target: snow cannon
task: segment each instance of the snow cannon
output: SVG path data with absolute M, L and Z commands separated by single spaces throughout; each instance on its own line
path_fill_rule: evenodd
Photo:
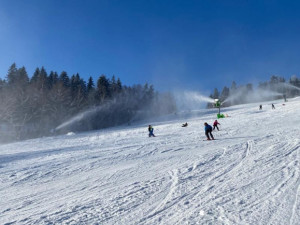
M 284 93 L 283 96 L 284 102 L 287 102 L 286 95 Z
M 220 118 L 224 118 L 225 116 L 224 115 L 220 113 L 221 103 L 219 99 L 215 99 L 214 102 L 215 100 L 215 108 L 216 106 L 218 108 L 218 112 L 217 117 Z
M 215 107 L 220 108 L 221 104 L 220 100 L 218 99 L 214 99 L 215 103 Z

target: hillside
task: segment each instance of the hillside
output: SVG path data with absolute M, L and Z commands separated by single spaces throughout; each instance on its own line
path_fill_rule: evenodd
M 150 224 L 281 224 L 298 225 L 300 220 L 300 98 L 295 98 L 283 105 L 281 101 L 275 104 L 276 109 L 272 111 L 270 103 L 263 103 L 263 111 L 258 111 L 258 104 L 247 104 L 228 108 L 226 112 L 230 117 L 219 120 L 221 131 L 213 131 L 216 141 L 205 141 L 203 122 L 213 123 L 217 112 L 210 111 L 197 113 L 185 120 L 179 115 L 171 120 L 153 123 L 156 138 L 147 138 L 147 123 L 130 126 L 85 133 L 29 140 L 0 146 L 0 224 Z M 189 126 L 185 128 L 180 127 L 183 122 L 188 122 Z

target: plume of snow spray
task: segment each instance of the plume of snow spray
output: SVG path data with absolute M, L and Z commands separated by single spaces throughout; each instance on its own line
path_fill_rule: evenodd
M 183 93 L 185 94 L 184 95 L 186 99 L 190 99 L 197 102 L 202 102 L 213 103 L 215 102 L 214 99 L 213 99 L 209 97 L 204 96 L 198 93 L 198 92 L 187 91 Z
M 270 90 L 263 90 L 259 89 L 246 94 L 243 91 L 243 90 L 237 92 L 232 95 L 231 95 L 220 104 L 222 104 L 227 102 L 231 102 L 239 99 L 243 99 L 243 102 L 255 102 L 265 100 L 268 98 L 282 96 L 282 93 L 275 92 Z
M 57 131 L 69 126 L 82 120 L 89 117 L 102 110 L 104 106 L 99 106 L 87 110 L 79 114 L 78 114 L 70 119 L 63 123 L 54 129 Z
M 203 108 L 204 104 L 207 103 L 214 103 L 214 99 L 210 98 L 200 94 L 199 92 L 193 91 L 186 91 L 180 92 L 182 91 L 176 91 L 178 92 L 174 92 L 174 95 L 176 103 L 179 109 L 187 109 L 191 110 L 192 109 L 198 109 Z
M 295 86 L 288 83 L 281 83 L 282 85 L 283 86 L 289 89 L 295 89 L 300 91 L 300 88 Z

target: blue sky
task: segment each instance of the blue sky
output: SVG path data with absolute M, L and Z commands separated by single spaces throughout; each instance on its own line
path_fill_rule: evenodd
M 119 77 L 125 85 L 151 83 L 157 90 L 169 90 L 174 88 L 189 89 L 205 92 L 211 92 L 215 86 L 220 89 L 224 86 L 230 86 L 234 79 L 238 84 L 255 83 L 268 80 L 274 74 L 288 78 L 294 74 L 299 76 L 300 66 L 300 1 L 229 1 L 225 0 L 179 1 L 174 0 L 170 1 L 139 0 L 135 1 L 95 0 L 0 0 L 0 77 L 4 78 L 10 65 L 15 61 L 18 67 L 25 66 L 31 77 L 36 67 L 44 66 L 48 72 L 65 70 L 70 76 L 78 72 L 86 81 L 90 75 L 96 80 L 101 74 Z

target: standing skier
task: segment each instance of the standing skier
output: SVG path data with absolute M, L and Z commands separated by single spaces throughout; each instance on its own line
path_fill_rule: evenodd
M 152 137 L 150 136 L 155 137 L 154 132 L 153 134 L 154 129 L 150 124 L 148 127 L 149 135 L 149 137 Z
M 262 110 L 262 105 L 259 105 L 259 110 Z
M 217 125 L 219 125 L 217 124 L 221 125 L 216 119 L 213 124 L 213 129 L 214 131 L 216 127 L 219 132 L 219 129 Z
M 205 131 L 205 134 L 207 138 L 207 140 L 212 140 L 210 139 L 214 140 L 214 138 L 212 134 L 212 128 L 209 124 L 205 122 L 204 124 L 205 128 L 204 127 Z
M 273 103 L 272 104 L 272 109 L 275 109 L 275 107 Z

